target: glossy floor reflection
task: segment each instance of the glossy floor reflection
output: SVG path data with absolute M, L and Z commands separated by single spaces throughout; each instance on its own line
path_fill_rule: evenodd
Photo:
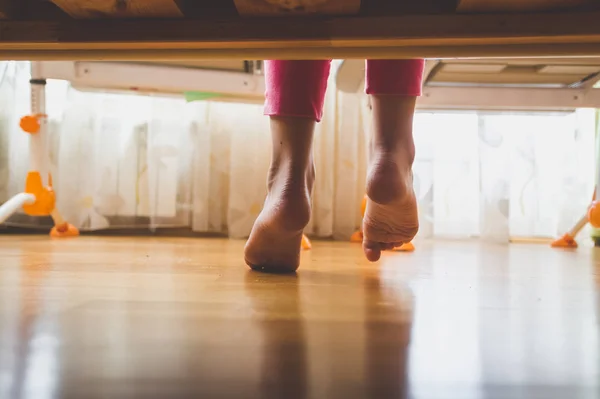
M 3 237 L 0 241 L 0 398 L 352 398 L 496 399 L 531 398 L 600 398 L 600 252 L 590 248 L 566 253 L 537 245 L 486 246 L 475 242 L 424 242 L 413 254 L 387 254 L 378 266 L 365 263 L 358 247 L 343 243 L 315 243 L 313 251 L 306 253 L 297 276 L 264 275 L 246 270 L 241 257 L 243 242 L 205 239 L 91 238 L 53 242 L 45 237 Z

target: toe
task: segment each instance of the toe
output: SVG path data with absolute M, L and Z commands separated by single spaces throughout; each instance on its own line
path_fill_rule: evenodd
M 381 256 L 381 251 L 382 249 L 379 243 L 374 241 L 364 240 L 363 243 L 363 250 L 367 259 L 371 262 L 375 262 L 379 260 Z

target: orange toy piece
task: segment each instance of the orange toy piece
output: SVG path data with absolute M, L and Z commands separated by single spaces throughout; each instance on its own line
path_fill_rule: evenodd
M 357 231 L 353 233 L 350 239 L 350 242 L 355 243 L 362 243 L 363 241 L 363 235 L 362 231 Z
M 594 192 L 591 205 L 585 215 L 582 216 L 571 229 L 561 237 L 555 240 L 551 243 L 551 247 L 555 248 L 570 249 L 574 249 L 579 248 L 575 238 L 589 222 L 594 228 L 600 228 L 600 203 L 596 201 L 596 193 Z
M 366 211 L 367 201 L 367 196 L 365 195 L 361 203 L 361 216 L 364 217 Z
M 80 232 L 76 227 L 71 224 L 65 222 L 61 224 L 57 225 L 51 230 L 50 235 L 53 238 L 61 238 L 74 237 L 79 236 Z
M 46 123 L 48 117 L 45 112 L 46 107 L 45 86 L 46 79 L 43 74 L 41 64 L 37 62 L 31 62 L 31 114 L 21 118 L 19 124 L 21 130 L 29 135 L 30 147 L 29 166 L 30 170 L 26 177 L 24 192 L 17 194 L 0 206 L 0 220 L 4 221 L 21 208 L 29 216 L 51 216 L 55 227 L 51 230 L 50 237 L 71 237 L 79 235 L 78 229 L 64 220 L 56 208 L 56 196 L 53 190 L 52 177 L 48 171 L 50 162 L 47 145 L 46 134 Z M 46 173 L 48 178 L 47 185 L 45 181 Z
M 25 193 L 32 194 L 35 196 L 36 200 L 33 204 L 27 204 L 22 207 L 25 213 L 31 216 L 47 216 L 51 215 L 55 208 L 55 194 L 51 186 L 49 187 L 43 187 L 42 179 L 39 172 L 29 172 L 26 179 L 25 189 Z
M 588 214 L 587 215 L 589 222 L 593 227 L 597 229 L 600 228 L 600 202 L 596 201 L 593 201 L 588 210 Z
M 551 243 L 551 247 L 556 248 L 570 248 L 574 249 L 578 247 L 578 245 L 574 238 L 571 234 L 567 233 L 561 237 L 557 239 Z
M 393 251 L 406 252 L 414 252 L 415 248 L 414 244 L 411 242 L 403 244 L 399 247 L 394 248 Z M 353 233 L 350 239 L 350 242 L 355 243 L 363 243 L 363 234 L 362 229 Z M 365 195 L 361 203 L 361 215 L 364 217 L 366 210 L 367 200 L 367 196 Z
M 363 241 L 363 234 L 362 230 L 359 230 L 352 234 L 350 241 L 354 243 L 362 243 Z M 366 210 L 367 200 L 367 196 L 365 195 L 361 203 L 361 216 L 364 217 Z
M 23 131 L 30 134 L 38 134 L 41 128 L 41 124 L 40 119 L 47 116 L 43 114 L 38 114 L 36 115 L 29 115 L 21 118 L 20 122 L 20 126 Z
M 415 249 L 414 244 L 411 243 L 413 242 L 409 242 L 402 245 L 393 249 L 394 251 L 405 252 L 413 252 Z
M 302 238 L 301 244 L 301 248 L 304 250 L 309 250 L 313 247 L 312 246 L 311 242 L 306 235 L 303 235 Z
M 53 238 L 61 238 L 74 237 L 79 236 L 80 232 L 75 226 L 64 221 L 64 220 L 58 211 L 54 209 L 51 215 L 54 221 L 55 225 L 51 231 L 49 235 Z

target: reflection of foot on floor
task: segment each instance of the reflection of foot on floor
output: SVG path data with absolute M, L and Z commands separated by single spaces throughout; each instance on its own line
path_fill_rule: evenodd
M 239 397 L 258 397 L 266 399 L 305 399 L 309 397 L 308 390 L 309 382 L 308 378 L 309 368 L 307 353 L 308 338 L 306 334 L 305 317 L 300 296 L 300 279 L 298 275 L 281 275 L 273 274 L 257 276 L 257 274 L 249 271 L 245 278 L 246 305 L 251 308 L 250 319 L 253 327 L 251 334 L 259 334 L 258 344 L 245 349 L 252 350 L 252 355 L 261 360 L 251 366 L 260 368 L 250 370 L 253 374 L 252 384 L 261 390 L 259 396 L 253 395 L 254 391 Z M 253 384 L 256 377 L 260 380 L 257 386 Z

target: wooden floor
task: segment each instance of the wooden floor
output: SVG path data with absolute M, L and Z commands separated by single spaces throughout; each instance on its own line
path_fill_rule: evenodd
M 509 399 L 520 398 L 567 399 L 600 397 L 600 252 L 586 247 L 575 252 L 562 252 L 538 245 L 491 246 L 472 242 L 421 243 L 414 254 L 387 254 L 379 265 L 363 262 L 359 247 L 344 243 L 315 243 L 313 251 L 305 253 L 301 269 L 296 276 L 263 275 L 246 270 L 241 257 L 243 242 L 226 240 L 146 238 L 82 238 L 56 242 L 44 237 L 4 237 L 0 237 L 0 398 L 291 398 L 342 398 Z

